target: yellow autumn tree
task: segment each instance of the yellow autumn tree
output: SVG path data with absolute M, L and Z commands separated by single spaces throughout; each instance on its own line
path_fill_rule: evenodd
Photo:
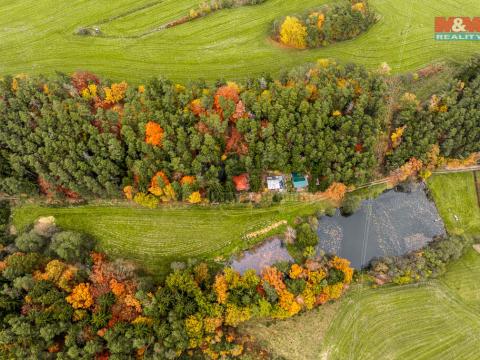
M 392 148 L 395 148 L 399 146 L 401 142 L 402 136 L 406 127 L 406 124 L 405 126 L 396 128 L 396 129 L 391 135 Z
M 90 290 L 90 284 L 86 283 L 79 283 L 73 290 L 71 294 L 67 296 L 66 301 L 71 304 L 73 308 L 78 309 L 86 309 L 90 308 L 93 304 L 93 299 Z
M 124 187 L 123 192 L 126 198 L 126 199 L 131 200 L 133 199 L 133 194 L 134 190 L 133 186 L 129 185 Z
M 280 33 L 280 41 L 284 44 L 295 48 L 302 49 L 306 48 L 306 44 L 307 28 L 298 18 L 294 17 L 287 16 L 281 26 Z
M 120 83 L 115 83 L 110 86 L 112 87 L 106 87 L 103 89 L 105 93 L 105 98 L 104 102 L 108 104 L 113 104 L 117 103 L 122 100 L 125 96 L 126 91 L 128 86 L 126 82 L 122 82 Z
M 198 191 L 194 191 L 196 192 L 191 193 L 189 197 L 188 198 L 188 202 L 192 204 L 196 204 L 201 202 L 201 196 L 199 192 Z
M 228 284 L 224 275 L 217 275 L 215 279 L 214 285 L 214 289 L 217 296 L 217 302 L 220 304 L 225 304 L 227 299 L 228 293 Z

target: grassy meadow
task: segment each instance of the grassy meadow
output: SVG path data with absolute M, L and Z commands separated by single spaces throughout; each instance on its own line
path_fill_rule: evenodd
M 189 258 L 207 258 L 212 259 L 219 256 L 227 256 L 252 245 L 270 234 L 251 240 L 244 240 L 242 236 L 282 220 L 292 221 L 297 216 L 314 214 L 316 210 L 327 208 L 327 203 L 288 202 L 266 208 L 257 208 L 242 206 L 212 206 L 206 207 L 182 206 L 161 207 L 156 210 L 126 206 L 92 205 L 60 208 L 31 205 L 20 206 L 14 209 L 14 224 L 19 231 L 33 223 L 39 216 L 55 216 L 57 225 L 63 228 L 85 232 L 96 239 L 101 250 L 113 257 L 121 257 L 133 260 L 150 270 L 163 274 L 169 270 L 170 263 L 174 261 L 183 261 Z M 274 232 L 283 229 L 278 227 Z
M 480 209 L 478 205 L 473 172 L 463 172 L 465 173 L 445 174 L 436 174 L 428 179 L 428 185 L 439 212 L 443 219 L 448 232 L 456 234 L 462 233 L 473 234 L 480 234 Z
M 480 41 L 439 42 L 434 40 L 434 16 L 466 15 L 465 8 L 471 16 L 480 13 L 480 2 L 473 0 L 418 1 L 414 0 L 370 0 L 381 19 L 366 33 L 355 39 L 320 49 L 302 51 L 282 48 L 268 39 L 273 21 L 285 15 L 299 13 L 333 1 L 323 0 L 267 0 L 264 4 L 233 9 L 225 9 L 176 27 L 140 36 L 157 28 L 166 22 L 188 14 L 189 9 L 198 5 L 200 0 L 165 0 L 161 1 L 143 0 L 74 0 L 67 2 L 52 0 L 3 0 L 0 4 L 0 75 L 21 73 L 36 74 L 49 74 L 55 71 L 72 72 L 79 69 L 92 71 L 115 80 L 123 79 L 137 83 L 153 76 L 164 76 L 183 82 L 196 78 L 211 80 L 223 77 L 229 79 L 242 79 L 268 72 L 275 75 L 282 69 L 293 67 L 325 57 L 365 64 L 368 68 L 375 68 L 385 61 L 397 72 L 418 69 L 435 60 L 462 60 L 480 49 Z M 104 37 L 79 36 L 74 33 L 81 27 L 97 25 Z
M 251 334 L 274 354 L 289 360 L 357 360 L 396 359 L 409 360 L 478 359 L 478 348 L 480 344 L 480 288 L 478 282 L 480 275 L 480 254 L 471 249 L 462 259 L 450 266 L 448 271 L 443 277 L 426 283 L 400 286 L 388 286 L 376 289 L 356 284 L 339 303 L 328 304 L 315 310 L 290 319 L 273 322 L 250 322 L 242 328 L 242 332 Z

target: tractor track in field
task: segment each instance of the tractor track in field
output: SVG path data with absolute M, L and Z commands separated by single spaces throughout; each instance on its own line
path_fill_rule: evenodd
M 480 209 L 480 180 L 479 173 L 480 171 L 475 171 L 473 172 L 474 178 L 475 186 L 477 198 L 477 202 Z

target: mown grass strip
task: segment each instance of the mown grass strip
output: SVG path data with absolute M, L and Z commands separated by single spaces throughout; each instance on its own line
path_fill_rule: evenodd
M 260 230 L 274 223 L 286 220 L 291 224 L 296 216 L 312 215 L 316 211 L 327 207 L 327 203 L 315 202 L 291 202 L 262 209 L 244 206 L 188 207 L 175 206 L 158 208 L 153 210 L 126 206 L 91 205 L 85 206 L 60 208 L 25 205 L 14 209 L 14 224 L 20 232 L 40 216 L 54 216 L 62 228 L 86 232 L 98 240 L 100 249 L 115 257 L 121 257 L 133 260 L 150 270 L 163 274 L 167 272 L 172 261 L 184 261 L 190 258 L 207 258 L 212 259 L 219 256 L 227 257 L 231 254 L 255 244 L 276 231 L 281 231 L 283 227 L 253 239 L 245 239 L 245 234 Z
M 428 181 L 428 185 L 440 214 L 444 221 L 447 231 L 453 234 L 465 233 L 474 235 L 480 233 L 480 208 L 478 204 L 473 172 L 463 172 L 465 173 L 441 174 L 434 174 Z
M 298 13 L 331 2 L 327 0 L 269 0 L 259 5 L 224 10 L 182 25 L 138 39 L 111 39 L 99 37 L 81 37 L 73 34 L 78 28 L 121 15 L 149 4 L 151 0 L 82 1 L 65 3 L 53 0 L 4 0 L 0 5 L 0 29 L 0 74 L 16 73 L 47 74 L 56 71 L 72 72 L 79 69 L 87 69 L 113 79 L 139 83 L 149 77 L 162 75 L 183 83 L 194 78 L 240 80 L 266 73 L 276 75 L 282 70 L 327 57 L 337 58 L 341 61 L 362 63 L 369 68 L 376 68 L 385 61 L 397 72 L 417 69 L 433 61 L 442 59 L 460 61 L 478 50 L 478 42 L 434 41 L 434 16 L 461 16 L 466 8 L 473 15 L 480 13 L 480 2 L 473 0 L 419 1 L 371 0 L 371 4 L 381 16 L 380 21 L 358 38 L 319 49 L 302 51 L 287 49 L 276 46 L 268 40 L 272 22 L 285 15 Z M 159 26 L 163 23 L 162 17 L 175 18 L 180 8 L 175 0 L 166 0 L 159 5 L 124 16 L 105 25 L 105 31 L 127 36 Z M 181 6 L 189 6 L 189 2 L 181 0 Z

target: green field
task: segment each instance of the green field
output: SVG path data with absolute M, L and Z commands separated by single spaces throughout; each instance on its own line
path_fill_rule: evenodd
M 428 186 L 432 194 L 440 214 L 444 221 L 447 230 L 452 233 L 480 234 L 480 209 L 478 205 L 473 172 L 464 172 L 466 173 L 444 174 L 437 174 L 428 179 Z M 457 215 L 458 222 L 455 217 Z
M 252 245 L 252 243 L 242 239 L 243 235 L 265 227 L 281 220 L 291 221 L 297 216 L 314 214 L 316 210 L 327 206 L 321 203 L 310 203 L 288 202 L 284 204 L 265 208 L 257 208 L 236 206 L 204 207 L 164 207 L 153 210 L 123 206 L 85 206 L 65 208 L 52 208 L 29 205 L 14 208 L 14 224 L 20 232 L 40 216 L 54 216 L 58 225 L 65 229 L 77 230 L 88 233 L 99 241 L 99 248 L 114 257 L 121 257 L 133 260 L 150 270 L 166 273 L 172 261 L 182 261 L 191 258 L 213 258 L 224 255 L 228 255 Z M 253 241 L 261 241 L 260 237 Z
M 375 68 L 385 61 L 397 72 L 416 69 L 438 59 L 462 60 L 480 49 L 480 41 L 436 42 L 433 38 L 434 16 L 479 15 L 480 2 L 473 0 L 424 0 L 370 0 L 381 17 L 380 21 L 359 38 L 322 49 L 298 51 L 281 48 L 269 41 L 268 36 L 273 21 L 280 17 L 331 2 L 326 0 L 267 0 L 264 4 L 224 10 L 173 28 L 138 37 L 179 16 L 186 15 L 185 11 L 198 4 L 199 0 L 115 0 L 76 0 L 65 2 L 54 0 L 2 0 L 0 6 L 0 75 L 23 73 L 35 74 L 59 71 L 70 72 L 87 69 L 116 80 L 124 79 L 138 83 L 153 76 L 164 75 L 179 81 L 201 78 L 212 80 L 222 77 L 230 79 L 242 79 L 266 72 L 276 74 L 282 69 L 289 68 L 324 57 L 331 57 L 365 64 L 370 68 Z M 82 37 L 74 34 L 79 27 L 98 25 L 106 37 Z

